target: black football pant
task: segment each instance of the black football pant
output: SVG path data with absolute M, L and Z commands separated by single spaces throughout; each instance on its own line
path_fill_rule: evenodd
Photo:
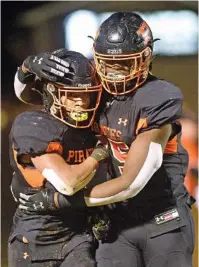
M 191 210 L 186 203 L 184 206 L 176 207 L 179 215 L 179 217 L 171 220 L 169 216 L 176 216 L 175 212 L 165 215 L 163 213 L 163 217 L 155 217 L 159 219 L 156 219 L 153 215 L 153 219 L 148 222 L 147 217 L 145 222 L 139 223 L 136 222 L 136 216 L 131 218 L 129 217 L 124 219 L 125 223 L 117 229 L 119 233 L 115 241 L 108 243 L 100 243 L 96 253 L 97 266 L 100 267 L 192 267 L 192 255 L 194 247 L 194 225 Z M 124 228 L 127 219 L 129 223 L 132 220 L 131 226 Z M 120 224 L 116 218 L 115 223 Z M 172 211 L 172 208 L 168 209 Z
M 8 267 L 95 267 L 96 263 L 94 259 L 94 252 L 92 244 L 88 242 L 84 242 L 80 244 L 71 251 L 66 256 L 63 260 L 50 259 L 46 260 L 36 260 L 32 261 L 31 258 L 31 252 L 29 248 L 29 244 L 26 244 L 21 241 L 17 239 L 14 239 L 10 244 L 9 242 L 8 253 Z M 50 246 L 49 244 L 49 249 L 51 249 Z M 41 246 L 41 250 L 42 252 L 42 248 Z

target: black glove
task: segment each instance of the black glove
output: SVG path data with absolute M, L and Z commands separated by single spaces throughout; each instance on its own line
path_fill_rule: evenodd
M 78 191 L 74 196 L 66 196 L 47 188 L 43 189 L 41 189 L 41 190 L 34 194 L 26 194 L 20 193 L 19 203 L 20 202 L 19 208 L 29 213 L 29 212 L 40 213 L 46 213 L 57 210 L 70 208 L 68 209 L 77 209 L 75 210 L 81 209 L 87 207 L 85 202 L 84 199 L 84 191 L 82 190 Z
M 40 213 L 44 213 L 49 211 L 53 211 L 59 208 L 60 207 L 56 206 L 54 199 L 54 196 L 55 192 L 51 190 L 46 188 L 47 189 L 43 189 L 33 194 L 26 194 L 20 193 L 19 203 L 20 202 L 19 208 L 26 211 L 31 212 Z
M 47 80 L 52 82 L 56 82 L 59 81 L 59 78 L 63 78 L 66 73 L 67 75 L 70 71 L 69 68 L 69 64 L 68 62 L 57 57 L 48 52 L 44 52 L 46 53 L 41 53 L 35 56 L 28 56 L 25 60 L 23 64 L 26 69 L 31 73 L 32 73 L 36 74 L 39 78 L 43 78 Z

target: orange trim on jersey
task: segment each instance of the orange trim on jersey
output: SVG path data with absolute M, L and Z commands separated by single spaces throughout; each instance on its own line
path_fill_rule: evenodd
M 196 198 L 196 191 L 198 184 L 197 178 L 193 173 L 192 175 L 191 170 L 188 170 L 188 171 L 185 177 L 184 184 L 186 188 L 191 195 L 192 196 L 195 198 Z
M 177 136 L 175 136 L 172 140 L 168 141 L 168 142 L 164 151 L 165 154 L 176 153 L 177 151 L 178 144 L 177 140 Z
M 58 142 L 50 142 L 46 151 L 48 153 L 54 152 L 58 152 L 58 154 L 62 155 L 63 151 L 63 149 L 62 145 Z
M 147 119 L 146 118 L 143 118 L 139 119 L 136 130 L 136 135 L 137 135 L 139 131 L 143 128 L 147 128 Z
M 45 179 L 41 173 L 35 168 L 25 168 L 21 165 L 17 163 L 17 152 L 14 148 L 13 150 L 14 154 L 14 158 L 18 168 L 21 172 L 24 178 L 29 185 L 34 188 L 43 186 L 44 181 Z

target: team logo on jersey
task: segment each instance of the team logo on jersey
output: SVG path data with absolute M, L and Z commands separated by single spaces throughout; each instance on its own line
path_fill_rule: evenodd
M 105 125 L 97 124 L 99 123 L 94 122 L 92 126 L 91 127 L 92 131 L 101 135 L 106 136 L 112 140 L 117 141 L 122 141 L 121 131 L 119 130 L 114 129 L 109 127 Z
M 87 148 L 89 149 L 81 150 L 69 150 L 68 152 L 68 156 L 66 160 L 66 162 L 71 163 L 80 163 L 84 161 L 91 154 L 93 150 L 93 148 Z
M 176 208 L 173 209 L 168 211 L 167 211 L 164 213 L 158 215 L 154 217 L 156 222 L 156 224 L 161 224 L 175 219 L 179 219 L 180 217 L 178 212 Z
M 123 124 L 125 127 L 127 124 L 128 120 L 126 119 L 119 118 L 118 123 L 119 125 Z

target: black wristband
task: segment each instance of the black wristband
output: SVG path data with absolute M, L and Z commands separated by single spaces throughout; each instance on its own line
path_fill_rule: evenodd
M 30 82 L 33 82 L 35 78 L 35 74 L 29 73 L 31 72 L 25 73 L 24 72 L 23 73 L 22 66 L 20 66 L 17 72 L 18 78 L 21 83 L 26 84 Z
M 58 200 L 60 209 L 70 208 L 73 209 L 82 209 L 87 207 L 84 198 L 84 190 L 80 190 L 73 196 L 66 196 L 59 193 L 58 196 Z

